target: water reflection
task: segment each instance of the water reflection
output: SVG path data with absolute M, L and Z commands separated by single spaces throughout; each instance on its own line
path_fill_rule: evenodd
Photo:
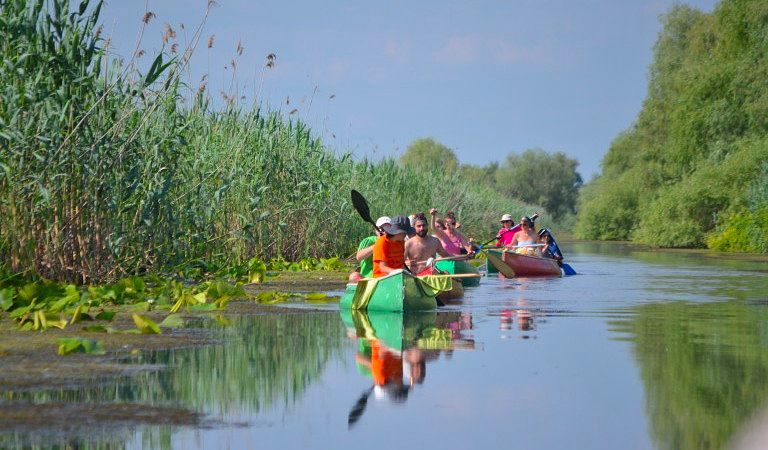
M 138 375 L 100 381 L 84 386 L 38 391 L 0 391 L 0 448 L 20 447 L 40 444 L 82 447 L 120 447 L 138 431 L 138 439 L 149 448 L 166 448 L 170 446 L 171 430 L 186 426 L 240 426 L 245 419 L 271 408 L 291 408 L 321 375 L 328 361 L 339 357 L 343 339 L 343 330 L 334 314 L 301 314 L 233 317 L 231 327 L 220 328 L 212 321 L 205 326 L 211 328 L 216 345 L 143 353 L 125 362 L 142 370 Z
M 695 303 L 680 302 L 642 305 L 631 309 L 633 314 L 622 320 L 610 322 L 613 330 L 627 337 L 633 344 L 633 350 L 640 369 L 645 395 L 652 436 L 659 449 L 680 449 L 725 448 L 756 413 L 768 405 L 768 311 L 765 307 L 733 302 Z
M 536 329 L 536 317 L 543 314 L 532 307 L 526 298 L 521 298 L 506 306 L 500 311 L 500 330 L 503 332 L 501 336 L 504 340 L 511 336 L 507 333 L 515 327 L 521 332 L 519 337 L 523 339 L 536 338 L 532 334 Z
M 357 346 L 354 358 L 359 373 L 372 378 L 372 387 L 365 389 L 350 411 L 347 426 L 352 427 L 361 419 L 371 395 L 376 400 L 404 403 L 415 386 L 424 383 L 427 373 L 427 362 L 437 360 L 442 352 L 448 359 L 454 349 L 475 349 L 474 339 L 464 333 L 472 330 L 472 315 L 467 312 L 424 312 L 405 314 L 388 312 L 362 311 L 342 309 L 341 316 L 349 338 L 357 340 Z

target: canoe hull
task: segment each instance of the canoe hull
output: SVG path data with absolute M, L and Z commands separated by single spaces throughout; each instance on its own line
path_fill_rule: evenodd
M 562 272 L 558 264 L 554 259 L 523 255 L 508 251 L 504 252 L 497 250 L 488 250 L 499 258 L 488 258 L 494 264 L 500 264 L 499 260 L 503 261 L 506 266 L 513 271 L 516 277 L 554 276 L 562 276 Z M 497 267 L 501 273 L 505 272 Z
M 452 274 L 470 274 L 479 275 L 480 272 L 473 266 L 466 261 L 458 260 L 442 260 L 444 261 L 439 261 L 434 265 L 440 270 Z M 469 277 L 459 279 L 464 287 L 472 287 L 479 286 L 480 282 L 480 277 Z
M 401 312 L 434 310 L 437 306 L 435 297 L 426 293 L 417 278 L 412 275 L 402 272 L 398 272 L 382 278 L 361 280 L 358 284 L 347 284 L 345 293 L 340 302 L 340 308 L 376 311 L 388 311 Z

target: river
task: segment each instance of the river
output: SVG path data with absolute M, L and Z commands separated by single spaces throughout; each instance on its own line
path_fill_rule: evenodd
M 768 258 L 719 257 L 705 252 L 659 251 L 619 244 L 572 243 L 563 246 L 568 261 L 579 275 L 560 278 L 510 280 L 485 276 L 479 287 L 467 289 L 463 303 L 450 304 L 434 313 L 412 315 L 340 314 L 337 305 L 328 305 L 327 311 L 275 316 L 231 317 L 232 325 L 216 329 L 222 343 L 205 347 L 145 353 L 124 363 L 153 367 L 137 376 L 95 382 L 92 386 L 4 394 L 6 400 L 39 406 L 64 405 L 62 414 L 98 409 L 106 412 L 80 419 L 77 414 L 47 426 L 0 426 L 2 447 L 22 445 L 127 448 L 277 448 L 390 449 L 394 448 L 647 449 L 765 448 L 768 423 Z M 113 412 L 122 408 L 147 409 L 146 420 L 122 419 Z M 161 417 L 190 411 L 190 420 L 164 421 Z

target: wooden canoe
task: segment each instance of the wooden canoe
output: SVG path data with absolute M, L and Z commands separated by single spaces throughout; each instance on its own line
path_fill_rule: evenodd
M 488 251 L 489 257 L 488 261 L 502 274 L 509 277 L 512 273 L 517 277 L 548 276 L 562 276 L 562 272 L 560 267 L 555 259 L 518 254 L 510 251 L 503 251 L 492 249 Z

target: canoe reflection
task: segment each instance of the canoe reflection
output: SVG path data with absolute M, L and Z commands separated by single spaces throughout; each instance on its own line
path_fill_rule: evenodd
M 352 427 L 361 417 L 372 394 L 374 398 L 399 403 L 405 402 L 413 386 L 424 383 L 427 373 L 426 362 L 436 360 L 442 354 L 449 358 L 454 349 L 474 349 L 475 344 L 471 336 L 465 336 L 465 331 L 472 329 L 471 315 L 467 313 L 451 312 L 438 313 L 434 311 L 405 314 L 389 312 L 350 310 L 341 309 L 341 318 L 347 328 L 347 336 L 358 341 L 355 359 L 359 373 L 372 377 L 373 386 L 362 393 L 350 412 L 347 424 Z

